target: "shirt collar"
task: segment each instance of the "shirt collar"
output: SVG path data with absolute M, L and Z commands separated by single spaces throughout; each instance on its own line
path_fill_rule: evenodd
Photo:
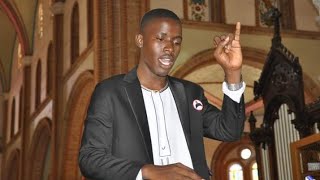
M 161 89 L 159 90 L 153 90 L 146 87 L 141 84 L 141 88 L 150 92 L 154 92 L 155 93 L 159 92 L 160 93 L 167 89 L 169 85 L 167 81 L 166 85 Z

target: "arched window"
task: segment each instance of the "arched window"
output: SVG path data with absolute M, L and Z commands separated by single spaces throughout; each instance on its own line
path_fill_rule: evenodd
M 241 165 L 237 163 L 235 163 L 231 165 L 228 170 L 229 178 L 227 179 L 232 180 L 243 180 L 243 170 Z
M 79 56 L 79 8 L 77 3 L 75 3 L 75 4 L 72 11 L 71 28 L 71 64 L 72 64 L 76 61 Z
M 47 94 L 48 97 L 52 91 L 53 85 L 53 70 L 54 58 L 53 47 L 51 42 L 48 48 L 47 61 L 47 78 L 46 82 L 47 86 L 46 88 Z
M 23 85 L 20 90 L 19 97 L 19 120 L 18 129 L 20 130 L 22 128 L 23 114 L 23 107 L 24 99 L 23 92 L 24 94 L 23 90 L 24 92 Z
M 31 83 L 32 79 L 30 78 L 32 73 L 31 67 L 29 64 L 28 66 L 24 66 L 23 73 L 23 79 L 24 93 L 23 100 L 25 105 L 23 109 L 23 117 L 28 117 L 30 114 L 30 106 L 32 99 L 31 100 L 32 94 L 32 88 Z M 24 119 L 27 120 L 27 118 Z
M 93 3 L 95 1 L 91 0 L 87 0 L 87 16 L 88 24 L 87 22 L 88 32 L 88 44 L 93 40 L 94 32 L 94 27 L 92 26 L 94 26 L 93 22 L 94 20 L 93 16 L 94 18 L 93 9 L 94 6 Z
M 256 162 L 252 164 L 252 169 L 251 167 L 252 175 L 252 180 L 258 180 L 259 179 L 258 174 L 258 167 Z
M 12 101 L 11 112 L 11 120 L 10 135 L 11 139 L 15 134 L 15 109 L 16 111 L 15 105 L 16 107 L 15 103 L 16 105 L 15 100 L 15 99 L 14 97 Z
M 41 102 L 41 73 L 42 75 L 41 68 L 41 61 L 39 58 L 38 63 L 36 69 L 36 87 L 35 102 L 35 107 L 38 108 Z
M 257 168 L 255 149 L 247 134 L 242 137 L 240 141 L 232 142 L 229 143 L 225 142 L 221 143 L 217 149 L 212 159 L 212 166 L 211 171 L 212 169 L 214 175 L 214 179 L 233 180 L 258 180 L 258 166 Z

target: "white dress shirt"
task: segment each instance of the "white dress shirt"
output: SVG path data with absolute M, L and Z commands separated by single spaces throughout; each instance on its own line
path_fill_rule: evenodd
M 189 151 L 186 140 L 180 120 L 176 105 L 171 91 L 168 86 L 161 91 L 154 91 L 143 88 L 142 89 L 148 122 L 151 140 L 153 155 L 154 165 L 164 165 L 173 164 L 179 162 L 191 168 L 193 168 L 191 157 Z
M 193 169 L 192 161 L 183 130 L 180 119 L 177 109 L 175 101 L 169 86 L 167 86 L 160 91 L 156 91 L 148 89 L 142 86 L 142 92 L 144 100 L 148 122 L 151 140 L 154 164 L 155 165 L 165 165 L 177 163 L 179 162 Z M 224 82 L 222 85 L 222 91 L 234 101 L 239 103 L 242 95 L 245 89 L 245 84 L 243 81 L 243 87 L 236 91 L 230 91 Z M 142 174 L 141 170 L 140 170 L 135 180 L 142 180 Z

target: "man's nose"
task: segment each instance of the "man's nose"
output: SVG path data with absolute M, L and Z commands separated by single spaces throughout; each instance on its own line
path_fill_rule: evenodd
M 169 41 L 169 42 L 166 43 L 164 47 L 164 51 L 167 53 L 171 53 L 170 54 L 172 53 L 174 48 L 173 43 Z

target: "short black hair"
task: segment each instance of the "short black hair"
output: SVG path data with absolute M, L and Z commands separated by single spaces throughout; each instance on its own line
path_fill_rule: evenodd
M 174 20 L 178 22 L 177 23 L 181 24 L 181 21 L 179 17 L 173 12 L 167 9 L 157 8 L 158 9 L 153 9 L 144 14 L 144 15 L 141 20 L 140 25 L 140 32 L 142 32 L 145 26 L 152 20 L 158 18 L 169 18 Z

